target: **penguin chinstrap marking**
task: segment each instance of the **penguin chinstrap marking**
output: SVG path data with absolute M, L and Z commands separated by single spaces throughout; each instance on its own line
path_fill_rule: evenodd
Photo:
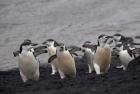
M 76 71 L 75 62 L 74 58 L 69 51 L 69 50 L 66 49 L 64 45 L 59 47 L 58 47 L 56 55 L 53 56 L 49 58 L 48 62 L 50 63 L 54 58 L 57 58 L 58 62 L 58 68 L 60 76 L 61 79 L 68 78 L 72 78 L 76 77 Z
M 113 39 L 109 36 L 99 36 L 98 39 L 98 44 L 97 49 L 94 56 L 94 60 L 93 63 L 96 74 L 102 74 L 108 72 L 109 67 L 110 69 L 111 57 L 111 49 L 109 45 L 109 44 L 111 40 L 109 39 Z
M 20 74 L 23 81 L 24 82 L 25 82 L 30 79 L 33 80 L 39 80 L 39 74 L 40 76 L 39 69 L 39 63 L 35 57 L 33 53 L 34 51 L 33 47 L 31 46 L 34 46 L 33 42 L 32 44 L 30 40 L 24 40 L 24 41 L 20 46 L 20 51 L 18 60 L 19 64 L 18 62 Z
M 91 42 L 87 41 L 82 45 L 83 49 L 82 47 L 82 52 L 84 53 L 84 57 L 86 61 L 86 62 L 88 65 L 88 69 L 89 69 L 88 73 L 92 73 L 94 70 L 93 62 L 94 58 L 95 51 L 96 49 L 96 45 L 92 45 Z
M 52 39 L 49 39 L 44 42 L 42 43 L 46 45 L 47 45 L 47 49 L 49 56 L 49 58 L 54 55 L 56 54 L 56 49 L 57 51 L 56 46 L 60 45 L 56 42 L 56 41 Z M 51 63 L 52 72 L 51 75 L 55 75 L 58 71 L 58 66 L 57 59 L 54 59 Z

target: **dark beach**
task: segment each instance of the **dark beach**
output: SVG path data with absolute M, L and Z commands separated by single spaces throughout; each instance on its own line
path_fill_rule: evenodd
M 72 79 L 67 79 L 61 80 L 58 74 L 53 76 L 51 74 L 50 76 L 51 70 L 52 69 L 48 66 L 44 67 L 40 67 L 40 74 L 41 72 L 40 80 L 38 81 L 29 81 L 25 83 L 23 83 L 20 77 L 18 69 L 13 70 L 5 72 L 0 72 L 0 94 L 93 94 L 91 93 L 100 94 L 139 94 L 140 92 L 140 67 L 139 61 L 140 63 L 140 58 L 132 62 L 136 64 L 130 64 L 127 71 L 122 71 L 122 69 L 116 69 L 115 67 L 119 61 L 113 59 L 111 68 L 108 73 L 107 73 L 103 75 L 96 75 L 94 72 L 91 74 L 86 73 L 88 69 L 86 63 L 81 61 L 77 62 L 76 67 L 77 65 L 77 74 L 76 78 Z

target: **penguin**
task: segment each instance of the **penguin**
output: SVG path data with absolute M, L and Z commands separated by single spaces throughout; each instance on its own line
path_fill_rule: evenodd
M 119 58 L 121 62 L 122 65 L 117 67 L 118 68 L 123 68 L 124 71 L 127 70 L 128 65 L 130 62 L 131 61 L 135 58 L 134 54 L 132 52 L 133 48 L 131 47 L 129 47 L 131 46 L 127 44 L 129 43 L 124 43 L 122 44 L 118 44 L 116 47 L 118 51 L 119 49 L 119 53 L 117 54 L 119 54 Z
M 82 51 L 84 54 L 84 58 L 85 58 L 88 65 L 88 69 L 89 69 L 88 73 L 92 73 L 94 70 L 93 61 L 95 52 L 97 45 L 90 44 L 92 43 L 90 41 L 86 41 L 82 46 Z
M 58 44 L 54 39 L 49 39 L 44 42 L 42 43 L 46 45 L 47 45 L 47 49 L 49 56 L 49 58 L 54 55 L 56 54 L 56 49 L 57 51 L 56 47 L 59 46 L 59 42 Z M 55 75 L 58 71 L 58 67 L 57 60 L 55 58 L 51 63 L 52 72 L 51 75 Z
M 114 38 L 116 42 L 116 46 L 118 42 L 119 44 L 120 42 L 123 43 L 127 43 L 125 42 L 129 43 L 133 43 L 134 41 L 132 37 L 125 37 L 124 35 L 117 33 L 113 35 L 113 39 Z
M 120 42 L 126 41 L 126 39 L 124 35 L 117 33 L 113 35 L 114 39 L 118 42 L 119 42 L 122 41 Z
M 111 47 L 110 49 L 109 43 L 112 43 L 110 42 L 112 38 L 111 36 L 106 36 L 100 35 L 98 38 L 97 43 L 98 41 L 97 49 L 94 55 L 93 65 L 96 73 L 97 75 L 106 73 L 110 67 L 111 61 Z
M 23 82 L 27 82 L 29 79 L 33 80 L 37 80 L 35 81 L 39 80 L 39 74 L 40 76 L 39 69 L 39 63 L 35 57 L 34 55 L 34 51 L 33 46 L 38 45 L 36 44 L 31 42 L 31 40 L 27 39 L 26 39 L 20 46 L 19 54 L 18 63 L 20 75 L 22 79 Z
M 61 79 L 68 78 L 72 78 L 76 77 L 76 69 L 74 57 L 73 58 L 72 53 L 75 53 L 73 52 L 78 51 L 74 49 L 70 50 L 67 49 L 64 44 L 61 44 L 61 46 L 57 47 L 57 51 L 56 55 L 54 55 L 48 59 L 48 63 L 52 62 L 52 60 L 54 60 L 56 58 L 58 62 L 58 66 L 59 74 Z

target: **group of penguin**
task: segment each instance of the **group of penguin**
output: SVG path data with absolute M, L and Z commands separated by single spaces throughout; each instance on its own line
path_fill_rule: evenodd
M 23 82 L 27 82 L 29 80 L 39 80 L 40 72 L 39 73 L 39 68 L 40 64 L 38 59 L 36 57 L 42 54 L 47 53 L 49 56 L 48 63 L 51 65 L 52 71 L 51 75 L 56 75 L 54 74 L 59 73 L 61 79 L 69 78 L 73 78 L 76 77 L 76 71 L 75 58 L 73 58 L 78 56 L 77 52 L 81 52 L 84 53 L 83 59 L 84 58 L 86 58 L 86 62 L 88 67 L 88 73 L 93 73 L 91 72 L 95 71 L 97 75 L 107 73 L 110 67 L 111 61 L 112 56 L 117 56 L 119 60 L 120 58 L 121 64 L 121 66 L 117 66 L 116 68 L 122 68 L 123 70 L 127 70 L 128 64 L 129 64 L 131 60 L 135 59 L 136 57 L 140 55 L 140 48 L 136 48 L 135 45 L 140 45 L 139 43 L 134 43 L 134 42 L 133 38 L 129 37 L 125 37 L 124 35 L 117 33 L 118 34 L 110 35 L 102 34 L 98 36 L 97 43 L 98 44 L 95 44 L 89 41 L 84 42 L 81 47 L 75 46 L 65 46 L 64 43 L 60 43 L 56 41 L 53 39 L 48 39 L 44 42 L 39 44 L 38 43 L 34 43 L 30 40 L 29 39 L 25 39 L 21 44 L 19 48 L 19 50 L 13 52 L 13 55 L 18 58 L 19 71 Z

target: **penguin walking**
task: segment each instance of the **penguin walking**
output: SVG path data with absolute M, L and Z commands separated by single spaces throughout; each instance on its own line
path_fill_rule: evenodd
M 47 49 L 49 56 L 49 58 L 54 55 L 56 54 L 56 46 L 60 46 L 59 45 L 56 41 L 52 39 L 49 39 L 44 42 L 42 43 L 46 45 L 47 45 Z M 52 72 L 51 75 L 53 75 L 57 73 L 58 72 L 58 68 L 57 59 L 54 59 L 51 63 Z
M 97 49 L 94 56 L 94 60 L 93 63 L 96 74 L 102 74 L 107 72 L 110 67 L 111 59 L 111 49 L 109 45 L 111 42 L 112 44 L 112 38 L 113 37 L 109 36 L 100 35 L 98 38 L 98 44 Z
M 18 62 L 19 67 L 20 75 L 23 81 L 24 82 L 25 82 L 30 79 L 33 80 L 39 80 L 39 74 L 40 76 L 39 69 L 39 63 L 35 57 L 34 55 L 34 51 L 33 46 L 38 45 L 36 44 L 31 42 L 31 40 L 26 39 L 20 46 L 19 54 L 17 55 L 19 55 Z
M 76 75 L 76 69 L 74 57 L 73 58 L 72 53 L 73 53 L 77 50 L 73 49 L 69 51 L 65 46 L 66 45 L 62 45 L 61 43 L 61 46 L 57 48 L 57 51 L 56 55 L 54 55 L 48 59 L 48 63 L 52 62 L 52 60 L 56 58 L 58 62 L 58 68 L 60 76 L 61 79 L 68 78 L 74 78 Z
M 82 52 L 84 52 L 84 58 L 85 58 L 88 65 L 88 69 L 89 69 L 88 73 L 92 73 L 94 70 L 93 62 L 94 58 L 95 51 L 97 46 L 90 43 L 92 42 L 89 41 L 87 41 L 82 45 L 83 49 L 82 47 Z

